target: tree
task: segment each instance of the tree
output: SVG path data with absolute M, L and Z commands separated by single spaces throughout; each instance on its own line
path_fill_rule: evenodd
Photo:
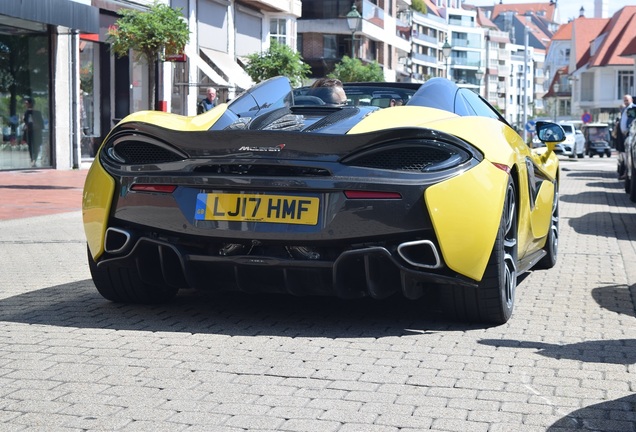
M 256 53 L 248 55 L 248 63 L 246 71 L 253 81 L 257 83 L 276 76 L 286 76 L 294 87 L 300 86 L 310 71 L 310 66 L 303 61 L 299 53 L 295 52 L 287 45 L 278 43 L 273 39 L 270 48 L 262 53 Z
M 123 9 L 119 12 L 121 16 L 108 31 L 108 40 L 111 44 L 111 50 L 119 57 L 127 56 L 131 50 L 136 54 L 136 60 L 143 60 L 148 68 L 148 84 L 149 106 L 155 108 L 155 92 L 156 84 L 155 73 L 157 62 L 164 60 L 166 55 L 180 54 L 184 49 L 189 39 L 190 34 L 187 23 L 182 17 L 180 8 L 174 9 L 155 0 L 154 4 L 146 11 L 141 11 L 130 9 Z
M 347 56 L 344 56 L 340 62 L 335 67 L 333 72 L 328 75 L 328 77 L 340 79 L 343 82 L 380 82 L 385 81 L 384 74 L 381 66 L 376 62 L 370 63 L 365 65 L 358 59 L 354 59 Z
M 412 3 L 411 8 L 421 13 L 426 14 L 427 12 L 427 7 L 423 0 L 413 0 Z

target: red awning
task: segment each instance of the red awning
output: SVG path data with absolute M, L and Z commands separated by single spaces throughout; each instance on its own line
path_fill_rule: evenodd
M 84 34 L 80 34 L 80 39 L 83 40 L 95 42 L 99 42 L 99 34 L 95 33 L 82 33 Z

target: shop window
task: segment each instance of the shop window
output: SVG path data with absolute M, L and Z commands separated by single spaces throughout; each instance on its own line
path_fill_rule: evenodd
M 0 74 L 3 78 L 0 82 L 0 129 L 2 133 L 2 140 L 0 144 L 0 169 L 17 169 L 33 167 L 51 167 L 51 146 L 49 121 L 50 117 L 50 93 L 49 89 L 50 77 L 49 40 L 47 32 L 22 31 L 15 29 L 0 35 Z
M 80 53 L 80 115 L 81 137 L 81 152 L 82 158 L 87 159 L 94 158 L 99 142 L 100 133 L 99 112 L 99 105 L 96 90 L 98 86 L 96 79 L 96 73 L 99 69 L 99 55 L 98 44 L 94 42 L 81 40 L 79 45 Z

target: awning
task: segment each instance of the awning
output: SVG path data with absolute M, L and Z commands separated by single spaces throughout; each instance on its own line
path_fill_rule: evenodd
M 217 67 L 218 67 L 227 78 L 230 83 L 244 90 L 251 88 L 254 84 L 252 80 L 242 67 L 230 56 L 226 53 L 202 47 L 200 49 L 209 60 Z
M 97 33 L 99 30 L 99 9 L 90 5 L 84 4 L 70 0 L 49 0 L 45 1 L 39 0 L 14 0 L 12 1 L 0 1 L 0 15 L 5 15 L 16 18 L 53 25 L 62 26 L 88 33 Z
M 201 58 L 191 46 L 186 45 L 185 49 L 185 53 L 188 57 L 193 65 L 197 67 L 217 85 L 229 87 L 229 83 L 224 79 L 217 73 L 212 68 L 206 61 Z

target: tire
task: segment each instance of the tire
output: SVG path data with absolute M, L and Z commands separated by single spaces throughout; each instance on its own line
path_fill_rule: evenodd
M 630 170 L 631 175 L 630 178 L 629 195 L 630 201 L 635 202 L 636 202 L 636 169 L 633 165 L 630 168 L 631 172 Z
M 577 158 L 581 159 L 584 158 L 584 154 L 582 153 L 578 154 L 577 153 Z
M 537 268 L 542 269 L 548 269 L 552 268 L 556 265 L 558 253 L 559 233 L 559 202 L 558 183 L 556 186 L 552 209 L 551 221 L 546 243 L 543 249 L 547 253 L 537 264 Z
M 445 312 L 453 318 L 463 321 L 477 322 L 500 325 L 505 323 L 510 319 L 514 306 L 515 293 L 517 281 L 516 265 L 517 261 L 517 201 L 515 184 L 509 176 L 505 201 L 500 224 L 494 246 L 481 281 L 476 288 L 449 286 L 442 287 L 442 305 Z
M 142 281 L 134 268 L 122 267 L 114 267 L 100 268 L 94 260 L 88 248 L 88 259 L 89 267 L 95 287 L 102 297 L 113 302 L 147 304 L 153 304 L 166 302 L 173 299 L 178 292 L 178 288 L 166 286 L 151 285 Z

